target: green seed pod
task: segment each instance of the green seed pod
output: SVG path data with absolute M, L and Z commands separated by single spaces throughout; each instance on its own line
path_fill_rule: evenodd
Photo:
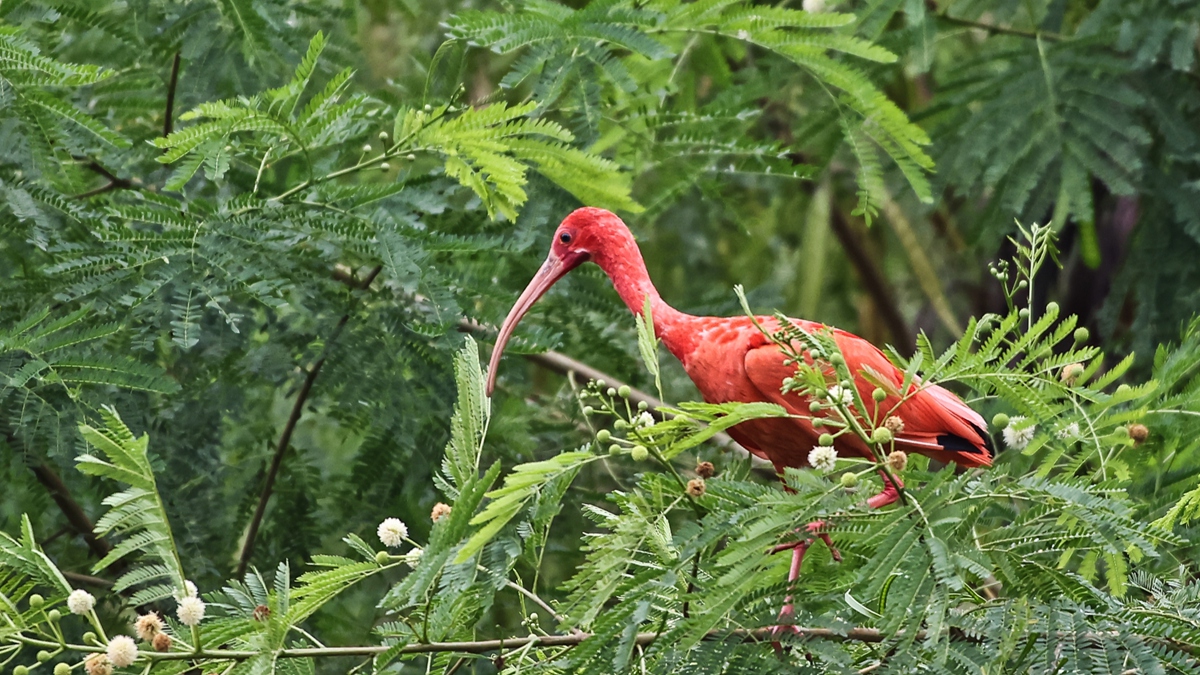
M 71 668 L 68 664 L 64 663 L 59 663 L 54 666 L 53 675 L 69 675 L 71 672 Z
M 588 415 L 592 415 L 595 411 L 593 407 L 591 406 L 585 406 L 582 410 L 583 414 Z
M 845 488 L 853 488 L 857 486 L 858 482 L 858 475 L 852 472 L 846 472 L 841 475 L 840 480 L 841 485 Z
M 1003 413 L 997 413 L 992 420 L 992 425 L 998 429 L 1004 429 L 1009 425 L 1010 419 L 1008 415 Z
M 1051 302 L 1047 303 L 1045 310 L 1046 314 L 1057 314 L 1059 310 L 1059 306 L 1057 302 Z
M 627 385 L 622 385 L 617 391 L 618 395 L 622 398 L 628 398 L 631 392 L 631 388 Z
M 601 429 L 597 432 L 596 437 L 597 441 L 601 443 L 607 442 L 611 437 L 611 432 L 607 429 Z
M 885 400 L 887 396 L 886 392 L 881 388 L 875 388 L 872 393 L 873 400 L 877 402 L 881 402 Z
M 40 609 L 44 604 L 44 598 L 39 594 L 31 594 L 28 599 L 28 604 L 31 609 Z
M 29 668 L 23 665 L 18 665 L 13 670 L 13 675 L 28 675 L 29 671 Z
M 610 398 L 616 396 L 617 392 L 617 388 L 609 387 L 606 389 L 606 393 Z
M 818 444 L 822 446 L 832 446 L 834 442 L 834 439 L 832 435 L 827 433 L 819 435 Z
M 50 660 L 52 657 L 51 653 L 45 650 L 42 650 L 37 653 L 36 657 L 39 663 L 44 663 Z
M 378 551 L 375 557 L 375 561 L 380 565 L 386 565 L 390 560 L 391 556 L 385 551 Z
M 47 618 L 52 622 L 56 622 L 60 621 L 61 617 L 61 612 L 56 609 L 52 609 L 47 612 Z
M 873 431 L 872 438 L 875 443 L 881 443 L 879 444 L 890 443 L 893 439 L 893 435 L 891 431 L 885 427 L 878 427 Z
M 635 445 L 630 452 L 631 457 L 636 461 L 645 461 L 649 456 L 649 452 L 647 448 L 641 445 Z
M 1073 336 L 1075 344 L 1078 344 L 1086 342 L 1090 336 L 1089 330 L 1083 326 L 1075 330 Z

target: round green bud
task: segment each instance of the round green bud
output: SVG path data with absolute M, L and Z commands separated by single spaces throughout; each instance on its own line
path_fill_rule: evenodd
M 71 672 L 71 667 L 66 663 L 59 663 L 54 666 L 53 675 L 69 675 Z
M 31 594 L 28 599 L 28 604 L 30 608 L 35 609 L 40 609 L 44 604 L 44 598 L 39 594 Z
M 390 554 L 385 551 L 378 551 L 375 557 L 375 561 L 380 565 L 384 565 L 388 563 L 391 557 Z
M 885 400 L 887 396 L 886 392 L 881 388 L 875 388 L 872 392 L 872 396 L 873 400 L 877 402 L 881 402 Z
M 1048 302 L 1045 308 L 1045 313 L 1050 314 L 1057 314 L 1059 310 L 1059 306 L 1057 302 Z
M 1019 289 L 1023 289 L 1027 287 L 1028 285 L 1028 280 L 1022 280 L 1018 282 L 1017 287 Z
M 616 395 L 617 393 L 617 389 L 612 387 L 607 387 L 606 392 L 607 396 L 612 397 Z
M 595 411 L 593 407 L 591 406 L 585 406 L 582 410 L 583 414 L 588 415 L 592 415 Z
M 608 441 L 611 437 L 611 432 L 607 429 L 601 429 L 597 432 L 596 437 L 597 441 L 603 443 Z
M 83 634 L 82 639 L 85 644 L 94 644 L 98 642 L 97 636 L 94 632 L 88 631 Z
M 379 165 L 380 170 L 385 172 L 390 170 L 390 164 L 386 162 L 384 162 Z
M 829 358 L 829 362 L 834 365 L 843 365 L 845 362 L 844 358 L 841 353 L 836 353 L 831 354 Z
M 1116 393 L 1121 394 L 1127 393 L 1130 389 L 1130 386 L 1127 384 L 1121 384 L 1116 388 Z
M 372 151 L 372 146 L 369 144 L 364 144 L 362 147 L 362 152 L 364 153 L 368 153 Z
M 608 451 L 610 455 L 615 455 L 620 453 L 622 449 L 619 444 L 614 443 L 609 446 Z
M 596 380 L 594 381 L 595 385 L 598 389 L 602 389 L 606 387 L 606 383 L 605 380 L 601 379 L 600 380 Z
M 815 418 L 811 420 L 811 425 L 815 428 L 821 428 L 825 426 L 826 420 L 822 418 Z
M 809 358 L 813 360 L 819 359 L 820 355 L 819 351 L 815 349 L 812 349 L 807 352 Z
M 52 622 L 58 622 L 61 618 L 61 613 L 58 609 L 53 609 L 47 612 L 47 618 Z
M 1030 313 L 1028 308 L 1021 308 L 1018 312 L 1018 316 L 1023 319 L 1028 317 Z
M 1084 327 L 1080 327 L 1075 330 L 1073 335 L 1074 339 L 1074 342 L 1078 344 L 1086 342 L 1089 338 L 1090 334 L 1088 329 Z
M 645 461 L 649 456 L 649 452 L 647 448 L 641 445 L 635 445 L 630 452 L 631 457 L 636 461 Z
M 992 420 L 992 425 L 998 429 L 1004 429 L 1009 425 L 1010 419 L 1008 415 L 1004 413 L 997 413 Z
M 36 657 L 39 663 L 44 663 L 50 660 L 52 656 L 50 652 L 45 650 L 42 650 L 37 653 Z
M 813 395 L 814 399 L 823 400 L 828 397 L 828 391 L 822 388 L 814 390 Z
M 617 419 L 613 425 L 615 429 L 620 430 L 628 429 L 629 425 L 625 420 L 621 419 Z
M 816 413 L 821 411 L 824 407 L 820 402 L 816 401 L 812 401 L 809 405 L 810 412 Z
M 405 160 L 411 161 L 415 161 L 416 157 L 415 154 L 410 153 L 405 156 Z
M 388 132 L 384 131 L 381 131 L 378 135 L 378 139 L 383 142 L 385 142 L 388 140 L 389 136 Z
M 819 435 L 818 444 L 822 446 L 832 446 L 834 442 L 834 437 L 830 434 L 827 433 Z
M 618 395 L 622 398 L 628 398 L 631 392 L 631 388 L 627 385 L 621 385 L 617 391 Z
M 29 671 L 29 668 L 23 665 L 18 665 L 13 670 L 13 675 L 28 675 Z
M 858 475 L 852 472 L 846 472 L 841 475 L 840 480 L 841 485 L 845 488 L 853 488 L 857 486 L 858 482 Z
M 1119 426 L 1113 430 L 1113 435 L 1119 438 L 1129 438 L 1129 431 L 1127 427 L 1123 426 Z
M 893 435 L 891 431 L 885 427 L 879 427 L 873 430 L 872 438 L 875 443 L 881 443 L 879 444 L 890 443 L 893 439 Z
M 636 408 L 640 411 L 646 411 L 650 405 L 645 401 L 639 401 Z

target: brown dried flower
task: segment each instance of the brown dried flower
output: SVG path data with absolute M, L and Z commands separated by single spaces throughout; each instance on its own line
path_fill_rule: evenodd
M 1070 386 L 1075 384 L 1075 383 L 1085 370 L 1083 365 L 1079 363 L 1072 363 L 1064 366 L 1060 373 L 1060 381 L 1065 385 Z
M 170 651 L 172 641 L 169 635 L 161 632 L 154 636 L 152 641 L 152 645 L 155 651 L 160 652 L 166 652 Z
M 889 454 L 886 459 L 888 465 L 893 473 L 902 473 L 906 468 L 908 459 L 907 455 L 904 451 L 896 450 Z
M 696 474 L 702 478 L 707 479 L 713 477 L 715 474 L 715 467 L 711 462 L 705 461 L 701 461 L 697 465 L 695 470 Z
M 706 490 L 706 482 L 701 478 L 691 479 L 687 484 L 686 489 L 687 494 L 695 498 L 703 496 Z
M 888 417 L 884 420 L 883 427 L 887 429 L 895 436 L 903 432 L 904 428 L 904 421 L 898 416 L 893 415 Z
M 1150 432 L 1148 428 L 1144 425 L 1139 423 L 1129 425 L 1128 432 L 1131 439 L 1135 441 L 1135 444 L 1140 444 L 1147 440 Z
M 258 622 L 263 622 L 269 619 L 271 615 L 271 610 L 269 606 L 260 604 L 255 607 L 252 613 L 252 618 Z
M 451 513 L 452 507 L 446 504 L 439 502 L 433 508 L 431 514 L 431 518 L 433 522 L 437 522 L 443 517 L 447 516 Z

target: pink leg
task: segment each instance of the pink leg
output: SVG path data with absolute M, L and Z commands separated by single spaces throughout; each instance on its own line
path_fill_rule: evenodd
M 782 544 L 772 547 L 771 554 L 792 548 L 793 555 L 788 577 L 789 590 L 794 587 L 794 583 L 798 578 L 804 556 L 813 539 L 806 538 L 794 543 Z M 894 484 L 885 474 L 881 474 L 885 486 L 883 491 L 867 500 L 869 508 L 876 509 L 893 503 L 899 499 L 899 488 L 903 487 L 903 483 L 897 477 Z M 786 629 L 798 632 L 797 628 L 789 623 L 794 612 L 793 597 L 788 595 L 778 617 L 779 624 L 772 629 L 772 634 L 776 636 Z M 841 562 L 842 558 L 839 551 L 834 547 L 828 534 L 821 531 L 826 525 L 824 521 L 815 521 L 805 526 L 808 532 L 817 536 L 828 546 L 835 561 Z M 782 653 L 782 644 L 777 640 L 772 643 L 777 653 Z

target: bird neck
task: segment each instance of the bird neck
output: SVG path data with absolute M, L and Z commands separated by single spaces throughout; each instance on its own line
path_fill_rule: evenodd
M 649 298 L 656 335 L 677 358 L 686 365 L 688 358 L 695 346 L 695 331 L 689 327 L 696 317 L 676 310 L 664 301 L 650 279 L 646 266 L 638 248 L 630 236 L 628 242 L 624 242 L 614 251 L 609 251 L 593 256 L 593 261 L 597 263 L 609 277 L 619 296 L 632 313 L 642 316 L 647 298 Z

